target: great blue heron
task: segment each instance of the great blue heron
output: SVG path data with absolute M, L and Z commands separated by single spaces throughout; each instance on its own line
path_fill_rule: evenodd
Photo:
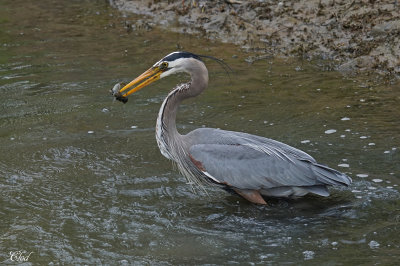
M 299 197 L 312 193 L 322 196 L 329 196 L 328 185 L 349 185 L 352 180 L 344 174 L 321 164 L 317 163 L 313 157 L 302 151 L 280 142 L 270 139 L 245 133 L 209 128 L 200 128 L 183 135 L 179 134 L 176 127 L 176 116 L 179 104 L 185 99 L 199 95 L 208 86 L 208 71 L 200 56 L 189 52 L 173 52 L 157 62 L 149 69 L 128 84 L 121 88 L 117 85 L 112 91 L 113 95 L 119 100 L 126 102 L 127 96 L 157 80 L 179 72 L 187 72 L 191 77 L 191 81 L 177 86 L 170 92 L 163 102 L 159 111 L 156 126 L 156 139 L 162 155 L 176 163 L 181 173 L 192 183 L 201 184 L 205 182 L 215 184 L 223 188 L 235 192 L 252 203 L 266 204 L 264 197 Z

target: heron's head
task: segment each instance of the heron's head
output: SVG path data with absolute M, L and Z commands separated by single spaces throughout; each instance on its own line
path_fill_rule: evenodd
M 196 63 L 200 62 L 203 64 L 199 56 L 195 54 L 187 52 L 173 52 L 163 58 L 157 62 L 149 69 L 129 83 L 121 88 L 117 87 L 112 90 L 112 94 L 119 100 L 125 103 L 127 100 L 127 96 L 156 81 L 160 79 L 175 73 L 184 72 L 191 74 L 197 64 Z

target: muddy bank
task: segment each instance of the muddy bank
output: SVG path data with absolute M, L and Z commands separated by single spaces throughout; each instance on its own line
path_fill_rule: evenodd
M 315 0 L 279 1 L 267 0 L 263 1 L 221 0 L 216 1 L 194 0 L 157 1 L 153 0 L 144 1 L 110 0 L 111 4 L 122 11 L 143 15 L 143 19 L 127 22 L 127 29 L 143 28 L 150 29 L 155 26 L 161 26 L 173 31 L 196 34 L 200 34 L 208 38 L 236 44 L 245 49 L 262 54 L 278 56 L 300 56 L 311 59 L 328 59 L 335 62 L 335 67 L 341 71 L 353 73 L 370 71 L 400 77 L 400 3 L 396 0 L 356 0 L 352 1 L 342 0 Z

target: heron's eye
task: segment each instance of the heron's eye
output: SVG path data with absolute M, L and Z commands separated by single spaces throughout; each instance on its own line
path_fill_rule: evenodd
M 166 70 L 168 67 L 168 62 L 162 62 L 159 67 L 161 71 L 162 70 Z

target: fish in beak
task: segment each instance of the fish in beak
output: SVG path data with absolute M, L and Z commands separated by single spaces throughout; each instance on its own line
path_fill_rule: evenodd
M 142 88 L 160 79 L 160 75 L 164 72 L 162 67 L 157 66 L 153 66 L 142 74 L 121 88 L 121 84 L 117 83 L 111 91 L 111 94 L 118 100 L 124 103 L 128 101 L 127 97 L 131 94 L 136 92 Z

